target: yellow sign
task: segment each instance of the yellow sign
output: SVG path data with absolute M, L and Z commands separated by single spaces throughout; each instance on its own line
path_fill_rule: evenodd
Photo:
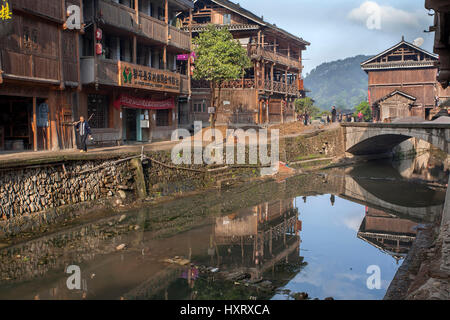
M 12 19 L 12 12 L 9 6 L 9 5 L 8 1 L 4 0 L 2 2 L 2 3 L 0 11 L 0 20 L 4 20 L 3 21 Z
M 126 87 L 139 88 L 158 91 L 179 93 L 181 90 L 181 79 L 180 74 L 165 71 L 143 66 L 133 64 L 120 61 L 119 64 L 119 85 Z

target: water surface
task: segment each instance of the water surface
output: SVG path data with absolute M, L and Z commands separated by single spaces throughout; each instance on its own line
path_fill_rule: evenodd
M 202 194 L 128 212 L 121 216 L 106 217 L 12 246 L 0 249 L 0 299 L 294 299 L 296 293 L 305 292 L 312 298 L 357 299 L 382 299 L 397 270 L 402 263 L 415 239 L 418 224 L 432 223 L 441 213 L 446 190 L 438 185 L 447 182 L 448 170 L 430 156 L 399 162 L 374 162 L 350 168 L 329 170 L 321 173 L 292 177 L 285 180 L 251 184 L 220 191 L 210 191 Z M 80 289 L 69 290 L 66 283 L 70 275 L 65 272 L 69 265 L 79 266 L 81 272 Z M 381 272 L 381 288 L 369 290 L 367 282 L 369 266 L 378 266 Z

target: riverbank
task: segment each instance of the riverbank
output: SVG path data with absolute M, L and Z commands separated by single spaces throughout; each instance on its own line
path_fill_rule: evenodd
M 445 205 L 442 214 L 434 223 L 423 226 L 419 231 L 415 242 L 402 266 L 400 267 L 385 296 L 386 300 L 450 300 L 450 190 L 447 190 Z
M 260 166 L 220 166 L 196 165 L 174 166 L 171 160 L 171 150 L 175 143 L 169 142 L 148 146 L 131 146 L 116 148 L 105 148 L 86 153 L 69 152 L 7 155 L 0 157 L 0 239 L 11 238 L 20 235 L 39 232 L 49 232 L 54 224 L 69 224 L 73 220 L 102 210 L 114 213 L 139 206 L 145 202 L 156 203 L 202 191 L 225 188 L 261 179 Z M 307 170 L 328 165 L 343 155 L 343 143 L 339 128 L 329 129 L 280 139 L 280 160 L 286 163 L 297 162 L 312 155 L 316 157 L 318 163 L 311 163 L 307 160 L 308 166 Z M 293 170 L 287 169 L 279 173 L 283 175 L 292 174 Z M 249 151 L 247 145 L 246 158 Z

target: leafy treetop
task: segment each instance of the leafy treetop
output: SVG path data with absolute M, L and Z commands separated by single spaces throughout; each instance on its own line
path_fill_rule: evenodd
M 205 31 L 199 34 L 193 41 L 197 57 L 196 66 L 193 77 L 194 79 L 199 80 L 204 79 L 219 84 L 224 81 L 231 80 L 236 80 L 242 78 L 245 73 L 245 69 L 251 67 L 251 62 L 245 50 L 238 41 L 234 40 L 232 34 L 226 29 L 222 28 L 218 28 L 214 25 L 209 25 Z

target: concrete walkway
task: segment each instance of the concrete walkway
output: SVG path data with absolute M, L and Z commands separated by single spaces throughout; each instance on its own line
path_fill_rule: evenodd
M 154 151 L 170 150 L 180 142 L 164 141 L 156 143 L 128 145 L 111 147 L 95 148 L 91 147 L 87 153 L 80 153 L 80 151 L 76 149 L 53 151 L 40 151 L 36 152 L 32 151 L 16 152 L 6 152 L 0 153 L 0 168 L 11 167 L 16 167 L 34 165 L 45 164 L 62 161 L 87 160 L 116 158 L 124 156 L 140 154 L 143 146 L 145 152 Z
M 180 143 L 179 141 L 160 141 L 162 142 L 147 143 L 109 147 L 96 148 L 91 146 L 86 153 L 80 153 L 78 149 L 51 151 L 42 151 L 4 152 L 0 152 L 0 168 L 9 168 L 25 166 L 41 165 L 46 164 L 64 161 L 93 160 L 99 159 L 100 160 L 118 158 L 133 155 L 140 154 L 143 146 L 145 152 L 156 151 L 163 151 L 170 150 L 176 145 Z M 302 132 L 297 134 L 284 136 L 281 138 L 290 138 L 302 135 L 310 135 L 319 132 L 335 129 L 339 127 L 338 123 L 326 126 L 321 129 L 319 127 L 313 126 Z M 204 145 L 209 144 L 205 142 Z

